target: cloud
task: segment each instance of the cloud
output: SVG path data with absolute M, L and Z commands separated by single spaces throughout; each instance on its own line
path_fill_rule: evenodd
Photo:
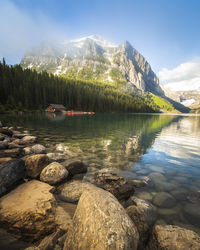
M 188 62 L 181 64 L 173 69 L 170 70 L 165 68 L 161 70 L 158 74 L 159 77 L 161 82 L 166 85 L 165 86 L 165 87 L 173 91 L 179 91 L 196 90 L 200 90 L 200 58 L 199 58 L 194 61 Z
M 64 28 L 54 22 L 47 16 L 40 12 L 31 13 L 27 10 L 18 8 L 12 1 L 6 0 L 1 0 L 0 3 L 0 61 L 4 57 L 11 61 L 15 62 L 20 60 L 23 55 L 28 48 L 39 43 L 44 40 L 55 40 L 64 39 Z

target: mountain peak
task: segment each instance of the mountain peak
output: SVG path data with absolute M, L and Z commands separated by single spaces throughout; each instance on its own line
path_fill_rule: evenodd
M 122 43 L 123 44 L 121 45 L 124 49 L 128 49 L 133 48 L 130 42 L 126 40 Z
M 76 43 L 74 44 L 80 45 L 82 44 L 89 39 L 93 41 L 97 44 L 103 47 L 116 47 L 118 46 L 106 40 L 102 37 L 99 35 L 88 35 L 90 36 L 86 36 L 79 39 L 70 40 L 71 43 Z

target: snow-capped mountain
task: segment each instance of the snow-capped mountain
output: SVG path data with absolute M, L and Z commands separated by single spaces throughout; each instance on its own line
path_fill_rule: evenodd
M 148 91 L 160 96 L 165 96 L 166 90 L 160 84 L 157 76 L 152 70 L 150 65 L 142 55 L 127 41 L 124 42 L 120 45 L 113 44 L 96 35 L 92 35 L 78 39 L 66 41 L 54 44 L 48 43 L 43 43 L 39 46 L 31 49 L 27 52 L 21 61 L 21 65 L 25 68 L 31 68 L 40 71 L 45 70 L 56 75 L 62 75 L 71 78 L 76 78 L 90 80 L 90 79 L 111 82 L 117 82 L 121 89 L 126 90 L 137 90 L 143 92 Z

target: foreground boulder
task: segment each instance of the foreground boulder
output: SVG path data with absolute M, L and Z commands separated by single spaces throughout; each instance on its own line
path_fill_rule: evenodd
M 133 184 L 126 181 L 124 177 L 118 176 L 114 173 L 104 172 L 98 172 L 100 173 L 95 173 L 92 179 L 91 180 L 92 183 L 97 185 L 108 191 L 114 195 L 119 201 L 122 201 L 127 199 L 134 194 L 134 186 Z
M 22 179 L 24 178 L 25 174 L 25 164 L 23 160 L 19 159 L 14 159 L 9 161 L 8 161 L 1 164 L 0 169 L 0 196 L 7 192 L 8 191 Z
M 38 155 L 33 155 L 28 157 L 25 162 L 26 167 L 27 171 L 27 175 L 32 178 L 37 178 L 40 174 L 43 169 L 49 164 L 49 158 L 44 154 L 36 154 Z
M 67 182 L 60 186 L 59 185 L 58 191 L 59 195 L 58 195 L 61 200 L 68 202 L 77 202 L 80 198 L 80 197 L 84 191 L 89 190 L 94 187 L 95 187 L 94 185 L 88 182 L 81 180 L 72 180 L 69 182 Z
M 129 206 L 126 210 L 126 211 L 129 216 L 133 221 L 138 230 L 139 234 L 140 241 L 139 244 L 139 249 L 144 249 L 145 244 L 149 236 L 149 234 L 151 230 L 151 228 L 156 220 L 157 216 L 156 208 L 150 203 L 144 200 L 140 199 L 136 197 L 131 197 L 131 199 L 133 203 L 133 205 Z
M 45 182 L 49 184 L 54 184 L 58 183 L 67 178 L 68 174 L 68 171 L 60 164 L 56 162 L 54 162 L 50 164 L 43 169 L 40 175 L 40 180 Z
M 55 206 L 56 202 L 54 196 L 50 192 L 52 188 L 51 186 L 45 183 L 35 180 L 29 182 L 21 185 L 0 199 L 0 208 L 1 206 L 0 215 L 0 220 L 1 226 L 11 231 L 23 236 L 25 240 L 39 240 L 43 236 L 53 231 L 55 227 Z
M 178 227 L 179 226 L 165 225 L 167 226 L 156 225 L 152 231 L 152 235 L 149 242 L 148 249 L 151 250 L 187 250 L 199 250 L 200 248 L 200 236 L 196 233 L 190 230 Z
M 65 250 L 70 249 L 133 249 L 137 249 L 138 241 L 139 236 L 136 228 L 134 224 L 126 213 L 124 209 L 112 194 L 106 191 L 96 187 L 84 192 L 81 197 L 78 204 L 73 220 L 73 226 L 68 231 L 64 247 Z
M 70 175 L 70 176 L 74 176 L 76 174 L 86 173 L 87 171 L 87 167 L 83 162 L 79 160 L 70 159 L 65 161 L 62 164 L 68 171 Z

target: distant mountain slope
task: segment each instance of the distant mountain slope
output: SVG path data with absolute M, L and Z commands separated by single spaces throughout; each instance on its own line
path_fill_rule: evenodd
M 127 41 L 124 42 L 120 45 L 115 45 L 105 40 L 99 36 L 94 35 L 92 36 L 84 37 L 79 39 L 67 41 L 60 43 L 53 44 L 49 43 L 43 43 L 39 46 L 29 50 L 22 59 L 20 64 L 24 68 L 36 69 L 39 73 L 44 70 L 55 75 L 63 76 L 68 78 L 90 80 L 98 80 L 118 87 L 120 91 L 130 93 L 136 91 L 140 93 L 149 92 L 164 98 L 167 96 L 169 101 L 169 99 L 178 100 L 175 95 L 168 91 L 159 83 L 159 79 L 152 70 L 150 65 L 142 55 Z
M 70 77 L 76 77 L 88 80 L 91 79 L 113 82 L 119 81 L 125 85 L 129 84 L 127 87 L 143 91 L 148 91 L 160 95 L 165 94 L 159 84 L 159 80 L 152 70 L 150 65 L 142 55 L 138 51 L 134 49 L 130 43 L 126 41 L 118 46 L 106 41 L 102 38 L 98 36 L 89 36 L 61 43 L 55 45 L 43 43 L 39 46 L 28 51 L 22 59 L 21 64 L 24 68 L 33 68 L 39 71 L 45 70 L 57 75 L 64 75 Z

